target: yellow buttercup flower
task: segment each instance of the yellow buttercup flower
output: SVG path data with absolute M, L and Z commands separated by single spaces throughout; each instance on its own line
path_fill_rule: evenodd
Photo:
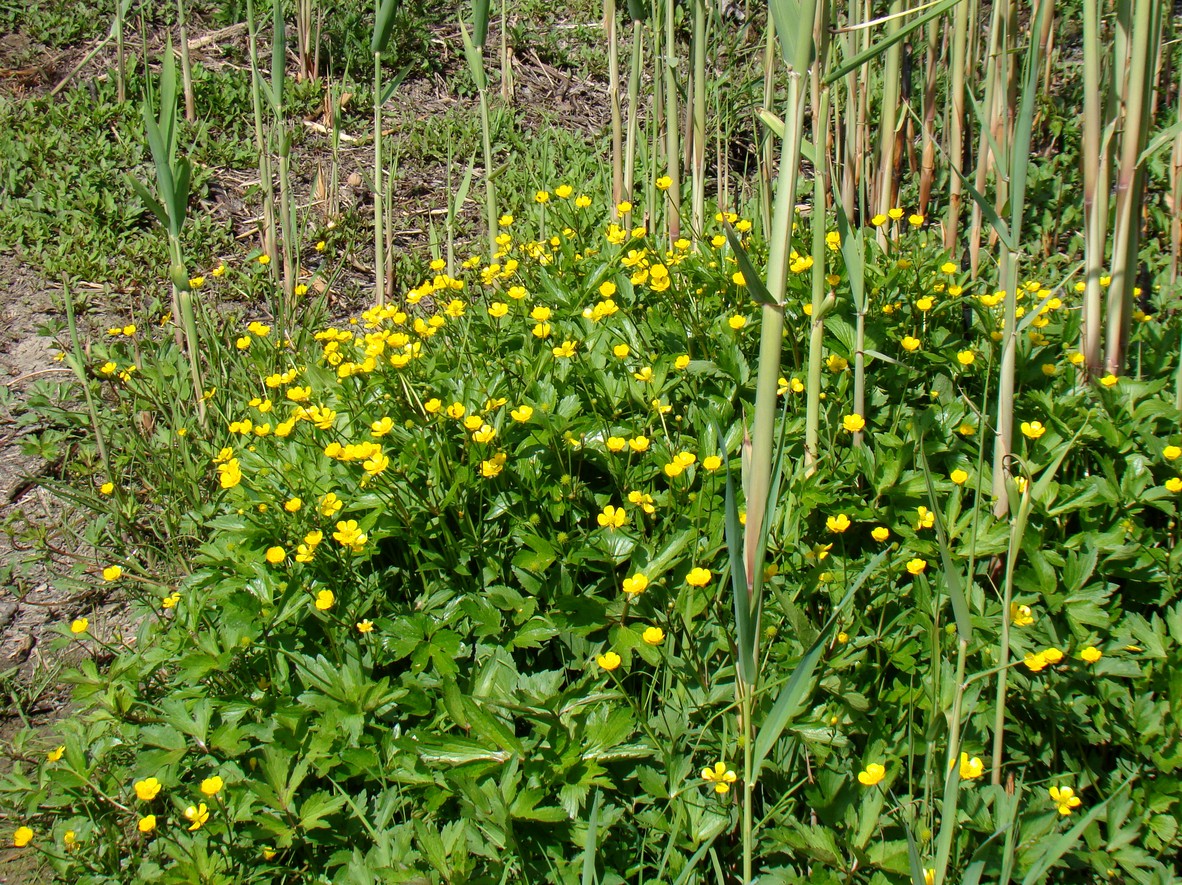
M 719 469 L 722 464 L 722 458 L 716 455 L 711 455 L 706 457 L 702 461 L 702 466 L 705 470 L 713 472 Z
M 286 558 L 286 552 L 281 546 L 274 546 L 267 549 L 265 554 L 265 558 L 268 563 L 275 564 L 281 564 Z
M 51 763 L 59 761 L 63 756 L 65 749 L 65 745 L 61 745 L 47 753 L 47 761 Z
M 332 608 L 335 603 L 335 596 L 331 590 L 320 590 L 315 598 L 314 605 L 317 610 L 326 611 Z
M 1020 428 L 1023 435 L 1032 440 L 1037 440 L 1046 432 L 1046 428 L 1039 421 L 1027 422 L 1021 422 Z
M 1174 445 L 1168 445 L 1163 450 L 1162 454 L 1164 459 L 1172 462 L 1182 456 L 1182 447 Z
M 738 780 L 735 772 L 727 767 L 725 763 L 720 761 L 713 766 L 703 769 L 701 776 L 707 783 L 712 784 L 716 793 L 723 794 L 728 793 L 732 785 Z
M 598 526 L 612 529 L 620 528 L 627 523 L 627 515 L 623 508 L 617 508 L 613 505 L 608 504 L 597 516 Z
M 1030 606 L 1012 603 L 1010 609 L 1010 620 L 1013 625 L 1017 627 L 1025 627 L 1030 626 L 1036 621 L 1032 610 Z
M 1080 659 L 1090 664 L 1093 664 L 1100 660 L 1102 656 L 1102 652 L 1094 646 L 1089 645 L 1080 652 Z
M 17 848 L 22 848 L 28 845 L 34 839 L 35 833 L 29 826 L 20 826 L 13 832 L 13 845 Z
M 858 781 L 863 785 L 868 787 L 873 786 L 881 782 L 885 776 L 885 767 L 879 763 L 870 763 L 857 775 Z
M 956 485 L 962 485 L 968 480 L 969 475 L 964 469 L 956 468 L 951 473 L 949 479 Z
M 934 527 L 935 518 L 935 514 L 922 505 L 917 508 L 917 519 L 915 527 L 917 531 Z
M 644 592 L 649 583 L 648 577 L 642 572 L 637 572 L 636 574 L 623 580 L 622 585 L 623 592 L 632 598 L 637 596 Z
M 662 643 L 665 637 L 665 633 L 660 627 L 654 626 L 650 626 L 644 630 L 642 637 L 643 641 L 650 645 L 658 645 Z
M 161 789 L 161 784 L 156 777 L 150 777 L 137 781 L 133 784 L 133 788 L 138 798 L 142 801 L 149 802 L 156 798 Z
M 108 582 L 113 582 L 119 579 L 123 573 L 122 567 L 118 565 L 111 565 L 103 569 L 102 572 L 103 579 Z
M 843 417 L 842 421 L 843 429 L 848 432 L 860 432 L 865 428 L 866 424 L 864 417 L 859 414 L 850 414 Z
M 927 564 L 926 560 L 917 557 L 910 560 L 906 563 L 906 568 L 909 573 L 914 576 L 917 576 L 921 574 L 926 570 Z
M 741 315 L 733 315 L 728 320 L 728 324 L 732 330 L 737 330 L 741 329 L 746 325 L 747 321 L 746 317 Z
M 190 821 L 189 831 L 194 831 L 199 830 L 204 824 L 208 822 L 210 815 L 207 807 L 205 803 L 201 803 L 197 806 L 190 806 L 184 810 L 184 817 Z
M 201 792 L 206 795 L 211 797 L 216 795 L 222 790 L 224 783 L 223 779 L 218 774 L 203 780 L 200 786 Z
M 712 575 L 710 571 L 701 567 L 694 567 L 686 576 L 686 583 L 695 587 L 702 587 L 708 584 L 712 580 Z
M 647 437 L 640 435 L 628 440 L 628 445 L 634 452 L 641 453 L 645 451 L 649 448 L 650 441 Z
M 612 671 L 618 668 L 622 661 L 621 657 L 613 651 L 609 651 L 596 657 L 597 664 L 603 669 L 607 671 Z
M 890 533 L 889 529 L 883 526 L 877 526 L 871 531 L 871 535 L 874 540 L 880 543 L 887 541 L 890 537 Z
M 156 829 L 157 823 L 156 816 L 153 814 L 149 814 L 139 819 L 137 826 L 140 833 L 149 833 Z
M 1109 373 L 1100 379 L 1101 386 L 1112 387 L 1116 385 L 1119 379 L 1113 374 Z
M 530 420 L 534 410 L 531 406 L 524 404 L 510 411 L 510 417 L 515 421 L 519 423 L 524 423 Z
M 1073 810 L 1081 804 L 1081 800 L 1074 793 L 1072 787 L 1067 787 L 1051 786 L 1048 791 L 1050 797 L 1060 814 L 1066 816 L 1071 814 Z
M 917 338 L 910 336 L 906 336 L 900 341 L 902 348 L 908 352 L 913 352 L 921 346 L 921 341 Z
M 88 618 L 82 617 L 71 622 L 70 629 L 74 635 L 79 635 L 87 631 L 89 624 Z
M 975 353 L 971 350 L 962 350 L 957 353 L 957 360 L 961 365 L 966 367 L 972 365 L 975 360 Z
M 843 533 L 849 528 L 852 523 L 846 514 L 842 513 L 835 516 L 829 516 L 826 520 L 826 526 L 831 533 Z
M 374 627 L 372 622 L 367 619 L 356 623 L 356 628 L 359 633 L 366 634 L 372 632 Z
M 962 752 L 960 757 L 959 774 L 962 779 L 971 780 L 980 777 L 984 771 L 984 767 L 982 762 L 979 758 L 975 757 L 970 758 L 967 753 Z

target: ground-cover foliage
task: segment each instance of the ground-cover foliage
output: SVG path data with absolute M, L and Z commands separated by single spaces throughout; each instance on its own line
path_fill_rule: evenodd
M 184 361 L 170 332 L 151 321 L 112 330 L 87 363 L 110 462 L 92 496 L 109 502 L 102 580 L 124 585 L 144 620 L 133 637 L 86 620 L 63 626 L 63 642 L 90 645 L 108 664 L 86 663 L 74 676 L 85 709 L 40 762 L 22 763 L 4 782 L 5 803 L 22 809 L 17 839 L 35 846 L 60 874 L 81 881 L 505 881 L 690 881 L 734 868 L 740 774 L 724 501 L 727 474 L 738 484 L 758 319 L 721 226 L 667 248 L 642 228 L 610 222 L 602 200 L 564 184 L 539 195 L 531 218 L 502 218 L 497 262 L 468 259 L 454 278 L 437 261 L 423 285 L 344 320 L 278 328 L 255 321 L 222 331 L 209 350 L 222 380 L 207 396 L 209 427 L 166 399 L 184 384 Z M 987 868 L 1036 881 L 1066 858 L 1064 874 L 1169 882 L 1177 837 L 1175 671 L 1182 637 L 1176 516 L 1182 437 L 1161 371 L 1179 331 L 1160 309 L 1142 318 L 1135 338 L 1144 374 L 1079 385 L 1074 281 L 1025 280 L 1015 501 L 1026 523 L 1011 547 L 1012 519 L 992 516 L 984 414 L 998 358 L 999 295 L 965 278 L 916 219 L 885 220 L 885 249 L 868 240 L 870 387 L 864 421 L 852 413 L 853 313 L 841 306 L 829 317 L 823 390 L 825 454 L 816 473 L 802 471 L 803 378 L 780 380 L 783 488 L 768 551 L 762 722 L 806 650 L 821 648 L 814 684 L 772 744 L 759 784 L 755 851 L 765 881 L 903 881 L 910 851 L 932 869 L 945 796 L 946 735 L 958 639 L 946 582 L 968 563 L 971 634 L 965 679 L 952 868 Z M 153 485 L 170 473 L 193 483 L 187 533 L 201 537 L 190 576 L 167 586 L 124 544 L 160 500 Z M 991 755 L 1007 550 L 1012 579 L 1004 758 Z M 789 340 L 805 326 L 809 260 L 796 256 L 789 284 Z M 206 273 L 201 293 L 258 284 L 258 259 Z M 837 292 L 845 285 L 839 233 L 831 230 L 828 273 Z M 148 412 L 149 429 L 127 419 Z
M 241 40 L 224 69 L 206 70 L 164 38 L 159 76 L 125 75 L 52 101 L 0 105 L 9 245 L 63 281 L 64 322 L 52 330 L 72 384 L 27 395 L 27 445 L 62 462 L 52 489 L 89 516 L 85 543 L 99 554 L 71 577 L 128 598 L 132 626 L 91 613 L 61 625 L 56 649 L 84 660 L 69 672 L 78 710 L 49 732 L 19 732 L 0 789 L 12 844 L 51 875 L 80 882 L 912 882 L 1175 881 L 1179 865 L 1182 421 L 1177 226 L 1165 248 L 1166 131 L 1138 122 L 1160 3 L 1116 4 L 1120 46 L 1105 56 L 1094 4 L 1085 4 L 1083 30 L 994 3 L 987 44 L 969 46 L 965 9 L 951 1 L 871 24 L 856 10 L 778 0 L 742 30 L 698 3 L 612 4 L 603 5 L 610 46 L 570 50 L 609 79 L 611 146 L 545 130 L 557 113 L 513 110 L 513 54 L 530 52 L 544 74 L 569 52 L 553 33 L 527 48 L 505 6 L 474 2 L 443 42 L 422 5 L 345 3 L 319 31 L 317 4 L 226 4 L 219 14 Z M 1060 97 L 1104 72 L 1125 77 L 1104 116 L 1086 111 L 1079 139 L 1050 108 L 1048 33 L 1082 45 L 1085 80 L 1065 72 Z M 404 253 L 400 162 L 431 163 L 448 190 L 418 228 L 430 256 Z M 446 68 L 466 103 L 389 128 L 404 77 Z M 937 97 L 950 103 L 941 149 L 958 164 L 969 154 L 954 110 L 966 89 L 978 100 L 979 168 L 933 171 Z M 149 288 L 91 340 L 77 278 Z M 902 28 L 928 48 L 922 120 L 906 120 L 898 92 Z M 209 206 L 217 168 L 246 169 L 260 213 L 240 226 Z M 752 145 L 733 143 L 747 117 L 732 110 L 706 135 L 706 111 L 754 100 L 764 76 L 763 111 Z M 367 82 L 320 82 L 308 49 L 320 39 L 329 67 L 357 65 Z M 936 60 L 968 52 L 979 82 L 936 81 Z M 743 64 L 706 71 L 707 31 Z M 620 74 L 622 45 L 632 49 L 625 118 Z M 437 39 L 454 51 L 447 63 L 423 53 Z M 1063 193 L 1078 164 L 1084 196 Z M 672 62 L 689 39 L 693 70 Z M 767 53 L 743 45 L 764 27 Z M 523 3 L 532 20 L 569 24 Z

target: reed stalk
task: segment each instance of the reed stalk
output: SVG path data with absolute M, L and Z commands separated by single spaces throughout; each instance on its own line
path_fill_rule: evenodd
M 1101 84 L 1103 62 L 1100 35 L 1100 0 L 1083 0 L 1084 84 L 1083 132 L 1080 158 L 1082 167 L 1084 230 L 1084 294 L 1081 327 L 1081 352 L 1084 357 L 1083 371 L 1087 377 L 1096 377 L 1102 373 L 1102 312 L 1103 294 L 1099 279 L 1104 271 L 1109 211 L 1108 186 L 1111 164 L 1107 138 L 1101 138 L 1106 125 L 1104 94 Z
M 944 247 L 954 258 L 958 253 L 961 201 L 962 200 L 966 137 L 965 81 L 967 62 L 969 20 L 967 4 L 962 2 L 954 7 L 953 15 L 949 86 L 947 100 L 949 112 L 947 124 L 948 138 L 947 158 L 950 166 L 948 203 L 944 232 Z
M 705 0 L 693 0 L 692 14 L 693 18 L 693 68 L 692 72 L 693 84 L 692 91 L 690 168 L 691 172 L 691 229 L 697 242 L 705 228 L 705 162 L 706 140 L 706 61 L 708 17 Z
M 665 202 L 668 239 L 670 243 L 680 237 L 680 204 L 681 170 L 679 112 L 678 108 L 677 69 L 678 63 L 675 30 L 675 0 L 665 0 L 664 28 L 665 110 L 665 173 L 671 180 L 671 185 L 665 192 Z
M 617 204 L 624 200 L 623 130 L 618 44 L 616 29 L 617 25 L 617 12 L 615 0 L 604 0 L 603 9 L 605 38 L 608 48 L 609 78 L 609 97 L 611 113 L 612 200 L 613 204 Z
M 195 97 L 193 91 L 191 62 L 188 43 L 187 16 L 185 0 L 177 0 L 177 8 L 181 64 L 185 112 L 185 119 L 191 123 L 196 122 Z
M 622 187 L 622 199 L 632 201 L 635 183 L 635 168 L 639 122 L 639 104 L 640 88 L 643 71 L 643 54 L 644 44 L 643 19 L 636 15 L 631 24 L 632 37 L 630 70 L 628 84 L 628 116 Z
M 1115 208 L 1111 281 L 1107 295 L 1107 315 L 1105 369 L 1117 375 L 1124 370 L 1132 319 L 1134 291 L 1136 285 L 1144 179 L 1143 152 L 1147 144 L 1154 79 L 1154 68 L 1161 29 L 1162 0 L 1123 0 L 1118 6 L 1118 46 L 1126 46 L 1127 66 L 1118 72 L 1126 84 L 1119 161 L 1115 182 Z
M 126 101 L 126 69 L 125 46 L 125 20 L 127 8 L 127 0 L 115 0 L 115 30 L 116 52 L 116 77 L 117 101 L 121 104 Z
M 884 61 L 882 94 L 879 124 L 879 147 L 878 168 L 874 188 L 874 206 L 876 212 L 884 215 L 893 207 L 895 155 L 896 148 L 901 76 L 902 50 L 900 42 L 893 42 L 886 51 Z M 901 14 L 904 9 L 904 0 L 892 0 L 887 28 L 887 38 L 898 32 L 901 27 Z M 880 245 L 886 246 L 886 225 L 878 228 Z
M 259 65 L 257 28 L 254 13 L 253 0 L 247 0 L 248 50 L 251 72 L 251 90 L 254 128 L 262 199 L 263 235 L 263 252 L 269 257 L 268 272 L 274 282 L 278 281 L 279 266 L 278 241 L 275 214 L 275 199 L 270 140 L 264 118 L 263 101 L 263 78 Z

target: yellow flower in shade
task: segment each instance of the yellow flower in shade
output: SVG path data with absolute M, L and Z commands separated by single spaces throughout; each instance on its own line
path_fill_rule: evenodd
M 695 587 L 702 587 L 708 584 L 712 580 L 712 575 L 710 571 L 701 567 L 695 567 L 689 571 L 686 577 L 686 583 Z
M 915 526 L 916 530 L 928 529 L 934 527 L 935 516 L 933 512 L 928 510 L 924 505 L 917 508 L 917 520 Z
M 607 671 L 612 671 L 618 668 L 622 661 L 621 657 L 613 651 L 609 651 L 596 657 L 597 664 L 603 669 Z
M 1172 462 L 1182 456 L 1182 447 L 1174 445 L 1168 445 L 1163 450 L 1162 454 L 1164 459 Z
M 961 365 L 966 367 L 972 365 L 975 360 L 975 353 L 971 350 L 965 350 L 957 352 L 957 360 Z
M 194 831 L 198 830 L 208 822 L 210 815 L 207 807 L 205 803 L 201 803 L 197 806 L 190 806 L 185 809 L 184 816 L 190 823 L 189 830 Z
M 873 786 L 881 782 L 885 776 L 885 767 L 879 763 L 869 763 L 857 776 L 859 782 L 866 787 Z
M 314 603 L 316 609 L 322 611 L 326 611 L 331 609 L 335 603 L 335 595 L 329 590 L 322 590 L 317 593 Z
M 161 785 L 156 777 L 150 777 L 137 781 L 132 785 L 138 798 L 142 801 L 148 802 L 153 800 L 159 793 L 161 789 Z
M 374 627 L 373 623 L 367 619 L 355 623 L 355 626 L 359 633 L 367 634 L 373 631 Z
M 481 473 L 482 477 L 487 479 L 496 478 L 503 470 L 503 466 L 508 457 L 503 453 L 498 453 L 490 459 L 483 460 L 481 463 Z
M 61 745 L 52 750 L 47 753 L 47 758 L 48 762 L 53 763 L 59 761 L 64 753 L 65 749 L 64 745 Z
M 960 435 L 967 437 L 973 436 L 976 431 L 976 426 L 968 422 L 963 422 L 958 426 L 957 431 Z
M 921 346 L 921 341 L 917 338 L 910 336 L 906 336 L 900 341 L 902 348 L 908 352 L 913 352 Z
M 266 561 L 272 564 L 281 564 L 286 558 L 286 552 L 281 546 L 273 546 L 268 549 L 265 554 Z
M 1055 665 L 1061 662 L 1064 656 L 1063 652 L 1059 649 L 1053 646 L 1047 648 L 1041 653 L 1050 665 Z
M 613 505 L 608 504 L 597 516 L 597 522 L 599 526 L 611 529 L 619 528 L 626 524 L 627 520 L 627 515 L 623 508 L 617 508 Z
M 926 560 L 919 558 L 913 558 L 906 563 L 906 568 L 909 573 L 914 576 L 917 576 L 921 574 L 926 570 L 927 564 Z
M 643 436 L 638 436 L 628 440 L 628 445 L 634 452 L 641 453 L 648 449 L 650 442 L 648 438 Z
M 858 414 L 850 414 L 843 417 L 842 421 L 843 429 L 848 432 L 860 432 L 865 428 L 866 424 L 864 417 Z
M 1031 422 L 1022 422 L 1020 428 L 1023 435 L 1030 439 L 1037 440 L 1045 433 L 1046 429 L 1038 420 Z
M 1064 787 L 1054 786 L 1049 788 L 1048 792 L 1051 799 L 1060 814 L 1066 816 L 1071 814 L 1073 810 L 1081 804 L 1081 800 L 1075 795 L 1073 789 L 1069 787 Z
M 1177 493 L 1182 492 L 1182 477 L 1172 477 L 1165 481 L 1164 485 L 1167 490 L 1172 493 Z
M 1118 382 L 1118 377 L 1110 373 L 1100 379 L 1100 383 L 1104 386 L 1109 388 L 1115 386 Z
M 887 541 L 890 537 L 890 533 L 889 529 L 883 526 L 877 526 L 871 531 L 871 535 L 874 540 L 880 543 Z
M 223 779 L 218 774 L 203 780 L 200 787 L 202 793 L 211 797 L 217 795 L 222 789 L 224 785 Z
M 737 330 L 742 329 L 747 323 L 746 317 L 739 315 L 733 315 L 728 320 L 728 324 L 732 330 Z
M 90 623 L 86 617 L 76 619 L 71 623 L 70 628 L 71 632 L 76 635 L 79 635 L 86 632 Z
M 1089 645 L 1080 652 L 1080 659 L 1090 664 L 1094 664 L 1102 658 L 1102 652 L 1094 646 Z
M 835 516 L 829 516 L 826 520 L 826 526 L 831 533 L 843 533 L 849 528 L 852 523 L 846 514 L 842 513 Z
M 156 815 L 150 814 L 139 819 L 137 826 L 140 833 L 149 833 L 156 829 L 157 824 Z
M 961 779 L 972 780 L 981 776 L 985 770 L 981 758 L 975 757 L 970 758 L 967 753 L 962 752 L 960 757 L 959 772 Z
M 539 322 L 533 327 L 532 332 L 533 336 L 539 339 L 545 339 L 550 336 L 552 327 L 550 323 L 546 322 Z
M 702 466 L 705 470 L 713 472 L 719 469 L 722 464 L 722 458 L 716 455 L 710 455 L 702 460 Z
M 652 515 L 655 511 L 654 500 L 652 496 L 646 493 L 643 493 L 638 490 L 632 490 L 628 495 L 629 502 L 640 508 L 645 514 Z
M 653 370 L 649 365 L 641 368 L 638 372 L 633 373 L 635 379 L 643 383 L 651 382 L 653 378 Z
M 660 627 L 654 626 L 650 626 L 644 630 L 642 637 L 643 641 L 650 645 L 660 645 L 663 641 L 665 637 L 665 633 Z
M 636 574 L 623 580 L 622 585 L 623 591 L 630 597 L 635 597 L 642 593 L 648 586 L 649 580 L 645 574 L 641 572 L 637 572 Z
M 1023 660 L 1024 665 L 1032 672 L 1038 672 L 1045 668 L 1048 664 L 1045 654 L 1031 652 L 1026 654 Z
M 833 373 L 837 373 L 843 371 L 848 368 L 848 361 L 844 358 L 836 354 L 831 354 L 826 361 L 827 368 Z
M 737 776 L 735 772 L 727 767 L 725 763 L 720 761 L 713 766 L 703 769 L 701 776 L 707 783 L 712 784 L 716 793 L 723 794 L 729 792 L 731 785 L 737 781 Z
M 110 582 L 118 580 L 123 575 L 123 570 L 121 566 L 117 565 L 111 565 L 103 569 L 102 574 L 105 581 Z
M 1019 627 L 1025 627 L 1030 626 L 1036 621 L 1030 606 L 1012 603 L 1010 607 L 1010 620 L 1013 625 Z
M 35 835 L 34 831 L 29 826 L 21 826 L 14 831 L 13 838 L 13 845 L 18 848 L 22 848 L 28 845 L 33 839 Z
M 908 216 L 908 223 L 912 226 L 917 228 L 923 225 L 924 221 L 924 216 L 920 214 L 912 214 Z
M 962 485 L 968 480 L 969 475 L 964 469 L 957 468 L 952 471 L 949 477 L 952 482 L 956 485 Z
M 657 178 L 654 184 L 657 189 L 663 191 L 668 190 L 672 184 L 672 180 L 670 176 L 662 176 Z
M 923 871 L 924 885 L 935 885 L 935 868 L 925 868 Z

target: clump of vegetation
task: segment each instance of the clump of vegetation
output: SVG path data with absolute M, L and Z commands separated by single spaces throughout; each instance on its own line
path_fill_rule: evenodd
M 632 61 L 626 105 L 616 44 L 610 45 L 611 144 L 587 177 L 550 163 L 523 169 L 497 151 L 493 11 L 477 2 L 458 32 L 478 100 L 414 286 L 397 285 L 391 235 L 396 183 L 383 127 L 392 4 L 380 4 L 373 21 L 373 227 L 348 232 L 295 199 L 284 54 L 266 71 L 262 24 L 250 19 L 251 102 L 261 184 L 258 249 L 211 261 L 191 238 L 190 159 L 177 136 L 183 85 L 169 58 L 143 110 L 156 186 L 129 185 L 167 231 L 168 292 L 84 346 L 69 286 L 61 348 L 81 410 L 35 401 L 46 441 L 71 449 L 69 497 L 93 514 L 87 538 L 102 558 L 75 576 L 120 590 L 135 614 L 135 634 L 93 615 L 60 626 L 59 647 L 89 653 L 72 674 L 79 710 L 47 736 L 26 733 L 0 791 L 15 845 L 75 881 L 793 882 L 1172 881 L 1179 844 L 1174 671 L 1182 661 L 1180 298 L 1163 251 L 1141 249 L 1121 195 L 1110 208 L 1118 250 L 1089 205 L 1079 254 L 1043 258 L 1025 205 L 1044 59 L 1041 8 L 1014 34 L 1001 12 L 976 63 L 990 115 L 1010 64 L 1021 63 L 989 139 L 977 177 L 916 162 L 917 181 L 897 177 L 895 156 L 935 147 L 937 83 L 931 79 L 915 143 L 894 140 L 903 37 L 966 62 L 968 22 L 953 3 L 890 20 L 880 43 L 867 26 L 830 37 L 833 9 L 772 3 L 766 59 L 768 141 L 748 188 L 707 172 L 704 45 L 721 20 L 671 3 L 629 10 Z M 333 309 L 341 267 L 369 254 L 367 302 L 351 312 Z M 884 80 L 878 146 L 856 95 L 870 63 Z M 1148 138 L 1124 120 L 1131 167 L 1100 157 L 1100 174 L 1142 176 Z M 689 72 L 662 60 L 692 34 Z M 1140 255 L 1156 275 L 1139 292 L 1128 278 Z M 681 145 L 680 77 L 694 86 Z M 530 159 L 575 151 L 565 138 Z M 485 221 L 464 238 L 464 211 Z M 964 131 L 937 134 L 963 148 Z

